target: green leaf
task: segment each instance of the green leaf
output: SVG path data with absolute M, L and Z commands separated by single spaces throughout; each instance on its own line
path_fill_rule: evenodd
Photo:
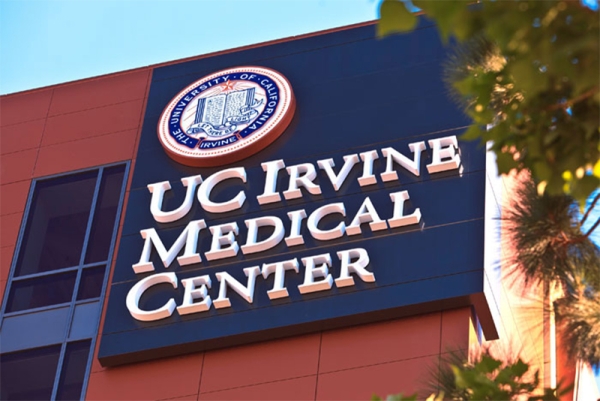
M 497 369 L 501 366 L 502 362 L 492 357 L 487 355 L 483 355 L 481 361 L 477 364 L 477 368 L 478 368 L 483 372 L 487 373 L 491 373 Z
M 522 359 L 518 359 L 518 361 L 513 365 L 512 366 L 512 370 L 513 374 L 517 377 L 522 377 L 529 369 L 529 365 L 521 360 Z
M 508 174 L 512 169 L 517 167 L 518 165 L 513 158 L 513 155 L 509 153 L 498 152 L 496 153 L 497 159 L 498 171 L 502 174 Z
M 481 138 L 483 133 L 481 128 L 477 125 L 472 125 L 459 137 L 463 140 L 472 141 L 470 140 L 475 140 Z
M 403 2 L 396 0 L 384 0 L 380 6 L 380 19 L 377 26 L 378 36 L 383 37 L 395 33 L 412 31 L 416 26 L 418 22 L 417 16 L 408 10 Z

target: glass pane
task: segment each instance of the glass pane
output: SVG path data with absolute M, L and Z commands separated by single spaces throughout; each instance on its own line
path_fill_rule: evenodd
M 7 312 L 12 312 L 46 306 L 70 302 L 72 298 L 77 271 L 63 273 L 12 282 L 10 293 L 6 309 Z
M 105 271 L 105 266 L 101 266 L 99 267 L 89 268 L 82 270 L 82 275 L 80 281 L 79 288 L 77 296 L 77 300 L 96 298 L 100 296 L 103 284 L 104 277 Z
M 121 194 L 125 165 L 121 165 L 105 169 L 103 173 L 99 196 L 97 201 L 93 223 L 86 256 L 85 263 L 93 263 L 107 260 L 111 243 L 117 210 Z
M 57 366 L 61 348 L 60 344 L 54 346 L 46 347 L 6 354 L 0 356 L 0 399 L 5 400 L 50 400 L 52 393 Z
M 49 180 L 39 181 L 36 186 L 31 206 L 15 272 L 15 276 L 19 276 L 54 270 L 78 265 L 79 263 L 97 177 L 97 171 L 93 171 Z
M 80 400 L 82 387 L 86 372 L 90 345 L 90 340 L 68 343 L 66 349 L 57 393 L 56 400 Z

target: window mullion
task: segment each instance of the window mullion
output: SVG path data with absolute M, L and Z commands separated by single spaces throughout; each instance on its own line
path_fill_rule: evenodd
M 56 397 L 60 380 L 62 369 L 62 367 L 64 360 L 67 344 L 67 343 L 68 342 L 64 341 L 61 346 L 61 350 L 59 358 L 55 375 L 54 382 L 51 399 L 53 401 L 57 398 Z
M 94 217 L 99 195 L 102 182 L 103 173 L 104 169 L 100 168 L 98 173 L 97 180 L 94 192 L 92 203 L 90 210 L 90 214 L 88 218 L 88 223 L 86 231 L 79 264 L 81 267 L 84 263 L 87 252 L 88 243 L 91 233 Z

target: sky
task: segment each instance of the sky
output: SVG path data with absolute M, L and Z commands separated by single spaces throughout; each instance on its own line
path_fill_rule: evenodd
M 0 0 L 0 95 L 124 70 L 291 36 L 377 19 L 379 0 L 153 0 Z

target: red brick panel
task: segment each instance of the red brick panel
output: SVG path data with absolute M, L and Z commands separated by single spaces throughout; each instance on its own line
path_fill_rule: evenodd
M 39 147 L 41 141 L 46 119 L 40 119 L 12 125 L 0 128 L 1 141 L 0 142 L 0 151 L 2 155 L 6 154 Z
M 187 396 L 191 394 L 197 394 L 202 368 L 203 353 L 197 353 L 180 357 L 164 359 L 112 368 L 90 374 L 86 398 L 88 400 L 156 400 Z
M 150 73 L 149 69 L 123 73 L 116 75 L 103 77 L 95 79 L 59 86 L 55 88 L 54 93 L 50 107 L 49 115 L 53 116 L 101 107 L 129 101 L 144 98 L 148 79 Z
M 0 205 L 0 215 L 12 214 L 22 212 L 24 211 L 31 183 L 28 179 L 24 181 L 20 181 L 3 185 L 0 188 L 0 196 L 1 200 Z
M 300 401 L 314 399 L 317 377 L 317 375 L 293 379 L 272 382 L 209 393 L 200 394 L 199 400 L 249 400 L 264 401 L 271 400 L 276 401 L 287 400 L 291 401 L 296 400 Z
M 319 372 L 323 373 L 369 365 L 373 365 L 382 363 L 438 354 L 440 349 L 440 335 L 441 313 L 433 313 L 426 315 L 367 325 L 352 327 L 345 329 L 326 332 L 323 335 Z
M 17 241 L 19 231 L 21 223 L 22 217 L 22 213 L 12 213 L 14 214 L 5 215 L 0 217 L 0 248 L 10 247 L 14 247 Z
M 385 399 L 387 395 L 401 393 L 408 395 L 418 392 L 429 378 L 437 373 L 438 355 L 412 359 L 329 373 L 320 374 L 318 378 L 317 396 L 315 400 L 369 400 L 374 393 Z M 420 394 L 424 397 L 429 394 Z
M 36 149 L 32 149 L 19 152 L 2 155 L 0 158 L 0 184 L 4 184 L 31 179 L 35 164 L 38 150 Z
M 204 393 L 281 380 L 317 374 L 320 338 L 320 334 L 314 334 L 285 339 L 207 352 L 205 358 L 200 392 Z
M 47 116 L 52 94 L 52 88 L 47 90 L 28 92 L 22 94 L 0 97 L 0 126 L 5 126 L 33 120 L 45 118 Z
M 68 114 L 64 114 L 48 118 L 42 141 L 42 146 L 52 145 L 64 142 L 83 139 L 126 130 L 137 129 L 141 118 L 141 112 L 143 108 L 143 100 L 135 100 L 133 101 L 106 106 Z M 117 140 L 113 145 L 118 146 L 119 142 Z
M 134 156 L 136 139 L 138 130 L 133 130 L 62 143 L 57 145 L 42 147 L 40 150 L 38 159 L 33 176 L 40 177 L 62 172 L 75 170 L 102 165 L 115 162 L 129 160 Z
M 469 331 L 471 315 L 471 309 L 467 307 L 442 312 L 442 328 L 441 341 L 442 345 L 441 350 L 442 353 L 453 350 L 467 350 L 469 346 Z

